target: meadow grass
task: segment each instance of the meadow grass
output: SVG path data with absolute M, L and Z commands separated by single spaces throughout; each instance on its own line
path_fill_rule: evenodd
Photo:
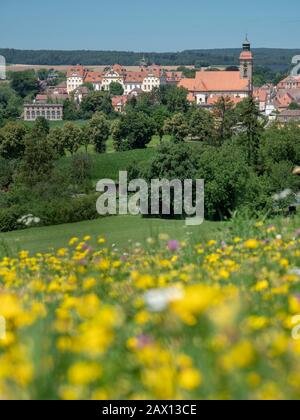
M 90 234 L 96 240 L 97 236 L 101 235 L 106 237 L 109 244 L 113 244 L 124 249 L 132 243 L 137 242 L 145 243 L 148 237 L 156 237 L 160 234 L 168 234 L 170 238 L 179 239 L 191 239 L 191 236 L 196 237 L 200 240 L 207 240 L 212 236 L 216 236 L 227 224 L 221 223 L 205 222 L 203 225 L 192 228 L 186 228 L 184 221 L 178 220 L 167 220 L 143 218 L 139 216 L 113 216 L 90 221 L 85 221 L 77 223 L 35 228 L 4 233 L 0 233 L 0 256 L 12 254 L 25 249 L 31 252 L 44 252 L 50 249 L 57 249 L 66 245 L 71 237 L 76 236 L 83 237 Z

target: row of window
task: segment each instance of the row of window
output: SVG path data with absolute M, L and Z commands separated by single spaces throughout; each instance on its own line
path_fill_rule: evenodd
M 44 117 L 48 119 L 52 118 L 53 119 L 61 119 L 62 117 L 62 111 L 54 112 L 56 111 L 27 111 L 26 114 L 26 118 L 29 119 L 33 119 L 39 117 Z

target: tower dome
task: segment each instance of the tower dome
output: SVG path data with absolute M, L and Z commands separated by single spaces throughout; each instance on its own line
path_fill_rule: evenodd
M 245 41 L 243 43 L 243 51 L 251 51 L 251 45 L 249 40 L 248 39 L 248 35 L 246 35 Z

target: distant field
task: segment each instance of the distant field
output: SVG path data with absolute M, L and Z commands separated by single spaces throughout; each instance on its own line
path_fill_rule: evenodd
M 87 235 L 92 235 L 94 245 L 96 239 L 100 235 L 106 238 L 109 244 L 113 244 L 124 249 L 132 242 L 146 242 L 147 238 L 152 237 L 156 237 L 161 233 L 168 234 L 171 239 L 192 239 L 199 242 L 208 240 L 220 233 L 225 225 L 224 223 L 205 222 L 203 225 L 190 228 L 186 227 L 184 221 L 152 219 L 145 219 L 139 216 L 115 216 L 111 217 L 102 218 L 92 221 L 87 221 L 71 224 L 37 228 L 33 228 L 25 230 L 5 233 L 0 233 L 0 257 L 6 254 L 13 254 L 24 249 L 32 252 L 44 252 L 50 249 L 56 249 L 66 246 L 71 238 L 75 236 L 81 238 Z
M 25 71 L 31 69 L 37 71 L 41 69 L 46 69 L 48 70 L 53 69 L 60 72 L 66 72 L 73 66 L 71 65 L 36 65 L 16 64 L 12 64 L 7 66 L 7 70 L 10 71 L 16 72 L 21 71 Z M 87 65 L 89 66 L 84 66 L 88 68 L 88 69 L 101 72 L 105 70 L 105 68 L 110 67 L 106 65 Z M 141 67 L 137 66 L 124 66 L 125 69 L 129 71 L 136 71 Z M 178 64 L 173 66 L 162 66 L 167 70 L 175 70 L 178 68 Z M 189 68 L 193 68 L 196 66 L 190 65 L 192 66 L 185 66 Z
M 69 121 L 61 120 L 63 121 L 48 121 L 50 126 L 50 128 L 61 127 Z M 75 124 L 81 126 L 87 123 L 87 121 L 83 120 L 78 120 L 76 121 L 70 121 Z M 26 126 L 30 127 L 34 126 L 35 122 L 33 121 L 22 121 L 25 125 Z
M 153 156 L 155 152 L 155 148 L 146 148 L 148 149 L 135 150 L 124 152 L 120 152 L 101 154 L 97 154 L 95 153 L 91 154 L 93 165 L 92 173 L 92 177 L 95 182 L 100 179 L 107 178 L 117 180 L 119 176 L 119 171 L 126 170 L 128 166 L 132 163 L 142 161 L 147 161 Z M 66 156 L 59 161 L 59 166 L 63 167 L 67 167 L 70 157 Z

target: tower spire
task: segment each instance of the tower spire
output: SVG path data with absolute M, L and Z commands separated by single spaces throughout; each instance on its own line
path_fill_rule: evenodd
M 246 33 L 245 40 L 243 43 L 243 51 L 251 51 L 251 44 L 248 38 L 248 33 Z

